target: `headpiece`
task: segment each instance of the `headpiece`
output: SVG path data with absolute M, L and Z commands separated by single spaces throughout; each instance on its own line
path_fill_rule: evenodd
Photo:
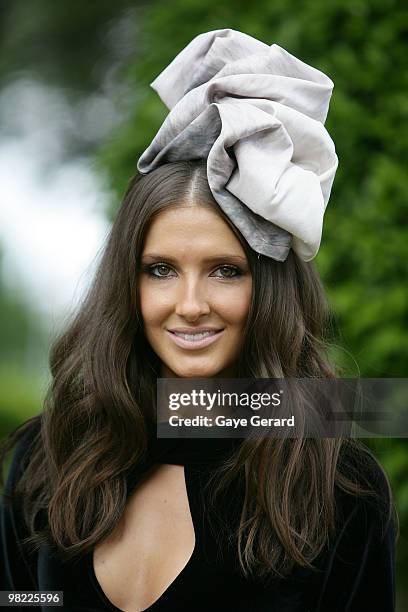
M 203 33 L 195 37 L 156 78 L 151 84 L 170 111 L 151 143 L 138 160 L 137 167 L 140 173 L 145 174 L 168 162 L 201 158 L 207 160 L 207 179 L 212 193 L 221 208 L 255 251 L 279 261 L 285 261 L 291 247 L 303 261 L 309 261 L 317 254 L 321 239 L 323 219 L 338 163 L 334 144 L 324 125 L 333 88 L 332 80 L 319 70 L 303 62 L 276 44 L 268 45 L 246 34 L 230 29 L 221 29 Z

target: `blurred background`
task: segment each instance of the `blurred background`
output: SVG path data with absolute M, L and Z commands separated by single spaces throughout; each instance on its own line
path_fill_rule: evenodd
M 408 377 L 408 208 L 407 204 L 408 86 L 408 14 L 403 0 L 257 0 L 254 4 L 238 0 L 153 0 L 147 2 L 125 0 L 89 2 L 74 0 L 2 0 L 0 11 L 0 437 L 41 410 L 48 379 L 48 347 L 86 291 L 127 182 L 136 169 L 136 161 L 151 140 L 168 111 L 148 85 L 193 37 L 204 31 L 228 27 L 243 31 L 269 44 L 276 43 L 304 61 L 329 74 L 335 85 L 326 127 L 336 143 L 339 165 L 324 223 L 322 246 L 315 261 L 323 279 L 340 333 L 332 354 L 354 377 Z M 408 610 L 408 532 L 408 439 L 377 439 L 368 441 L 391 478 L 399 513 L 401 531 L 398 549 L 398 611 Z

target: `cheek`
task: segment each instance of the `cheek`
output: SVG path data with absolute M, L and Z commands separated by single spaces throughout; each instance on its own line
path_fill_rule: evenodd
M 251 301 L 252 287 L 252 283 L 248 282 L 246 285 L 242 286 L 228 292 L 219 292 L 218 297 L 217 295 L 218 312 L 222 313 L 223 318 L 232 325 L 243 326 L 247 319 Z
M 169 291 L 161 291 L 156 288 L 150 283 L 142 283 L 140 285 L 140 309 L 145 327 L 157 325 L 167 316 L 173 307 L 173 303 L 171 295 Z

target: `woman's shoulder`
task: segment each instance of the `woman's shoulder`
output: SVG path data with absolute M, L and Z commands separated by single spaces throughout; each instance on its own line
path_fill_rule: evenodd
M 4 487 L 0 497 L 0 588 L 4 590 L 19 590 L 36 589 L 37 556 L 26 545 L 26 538 L 30 536 L 23 514 L 23 495 L 17 490 L 20 479 L 32 455 L 31 451 L 33 443 L 41 428 L 41 416 L 36 416 L 25 422 L 14 430 L 2 443 L 2 459 L 11 453 L 11 458 Z
M 15 486 L 22 475 L 30 459 L 30 452 L 35 441 L 41 430 L 42 415 L 41 413 L 30 418 L 20 425 L 6 438 L 3 453 L 8 455 L 11 451 L 11 461 L 7 473 L 3 495 L 8 496 L 13 492 Z
M 336 491 L 336 529 L 323 553 L 316 561 L 316 568 L 324 573 L 317 573 L 309 592 L 314 608 L 319 611 L 334 610 L 362 610 L 375 609 L 392 612 L 395 608 L 395 545 L 397 530 L 397 523 L 391 488 L 386 473 L 377 459 L 367 447 L 350 444 L 340 459 L 339 464 L 340 475 L 346 478 L 352 490 L 345 486 L 345 479 Z
M 362 535 L 368 529 L 372 529 L 374 524 L 379 533 L 384 533 L 390 528 L 396 528 L 396 516 L 392 488 L 388 477 L 383 467 L 371 450 L 362 445 L 356 445 L 346 450 L 339 462 L 340 478 L 336 496 L 337 515 L 341 525 L 346 521 L 357 523 L 362 530 Z M 349 482 L 344 487 L 345 479 Z

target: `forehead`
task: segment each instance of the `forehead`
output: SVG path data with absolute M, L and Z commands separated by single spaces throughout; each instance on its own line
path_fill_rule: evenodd
M 231 252 L 231 254 L 239 254 L 245 257 L 245 252 L 239 240 L 227 223 L 212 209 L 200 206 L 179 206 L 162 211 L 152 222 L 145 238 L 143 253 L 160 249 L 160 252 L 167 251 L 175 254 L 192 253 L 213 254 L 219 250 Z

